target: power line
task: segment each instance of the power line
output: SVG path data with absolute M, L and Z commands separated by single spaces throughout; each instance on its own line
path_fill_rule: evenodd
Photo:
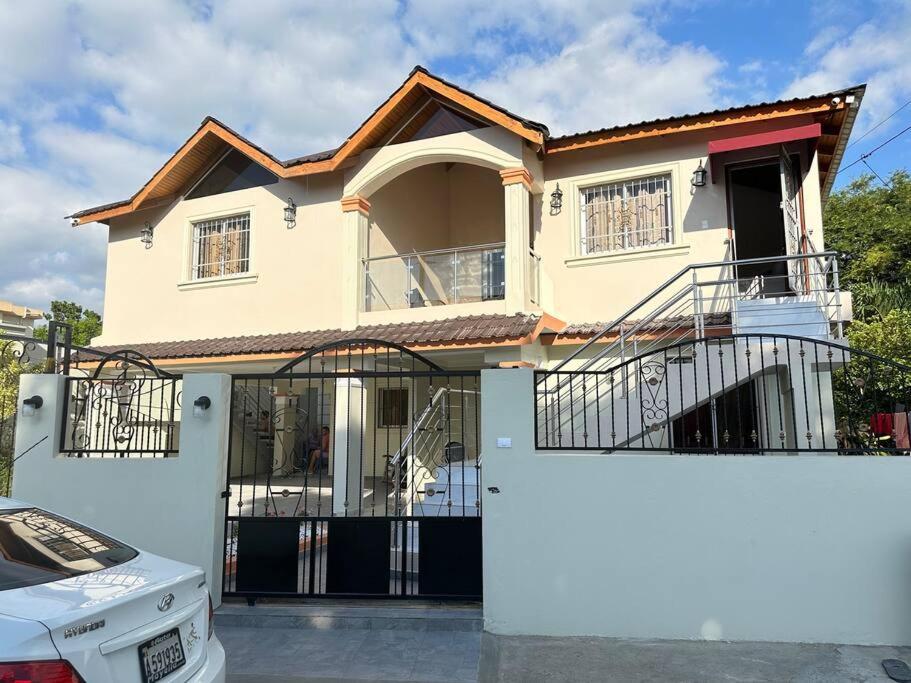
M 884 119 L 882 120 L 871 128 L 859 138 L 847 145 L 845 149 L 847 149 L 858 143 L 877 129 L 906 107 L 911 105 L 911 100 L 908 100 L 897 109 Z
M 841 168 L 836 174 L 837 175 L 857 164 L 863 162 L 875 153 L 911 129 L 911 124 L 898 133 L 868 152 L 862 155 L 850 164 Z
M 872 167 L 867 161 L 866 159 L 862 159 L 863 163 L 883 185 L 887 187 L 891 187 L 891 185 L 884 180 Z

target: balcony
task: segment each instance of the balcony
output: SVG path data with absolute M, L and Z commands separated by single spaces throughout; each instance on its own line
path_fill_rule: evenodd
M 363 259 L 364 302 L 362 311 L 369 312 L 408 309 L 503 300 L 505 296 L 505 244 L 501 242 L 473 246 L 399 254 Z

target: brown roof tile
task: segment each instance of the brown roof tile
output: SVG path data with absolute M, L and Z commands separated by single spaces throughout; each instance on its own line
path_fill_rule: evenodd
M 353 330 L 337 329 L 179 341 L 125 344 L 93 347 L 97 351 L 105 353 L 126 349 L 138 351 L 153 359 L 166 359 L 272 353 L 302 352 L 323 344 L 348 339 L 376 339 L 406 345 L 419 345 L 454 342 L 467 342 L 493 339 L 499 341 L 521 338 L 533 332 L 539 319 L 532 314 L 466 316 L 434 321 L 360 326 Z
M 640 332 L 648 332 L 678 328 L 693 328 L 693 316 L 674 316 L 658 319 L 645 325 Z M 570 323 L 559 333 L 558 337 L 583 337 L 592 336 L 600 332 L 610 323 L 604 322 L 593 322 L 589 323 Z M 704 317 L 704 325 L 708 328 L 731 325 L 730 313 L 707 313 Z M 628 329 L 637 324 L 638 320 L 629 320 L 625 322 Z

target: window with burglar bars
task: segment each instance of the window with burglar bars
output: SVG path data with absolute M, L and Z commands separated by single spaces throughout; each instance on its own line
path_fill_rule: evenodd
M 245 273 L 250 269 L 250 214 L 241 214 L 231 216 L 197 222 L 193 224 L 193 257 L 191 278 L 195 280 Z
M 581 254 L 594 254 L 657 246 L 673 243 L 673 234 L 670 173 L 582 188 L 580 192 L 581 216 Z

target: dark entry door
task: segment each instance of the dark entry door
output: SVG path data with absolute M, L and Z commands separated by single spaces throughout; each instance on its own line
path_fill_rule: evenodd
M 745 166 L 728 167 L 728 193 L 734 238 L 735 258 L 740 260 L 788 255 L 782 205 L 782 187 L 779 160 L 771 160 Z M 791 291 L 787 260 L 755 264 L 738 265 L 736 274 L 740 293 L 757 296 L 785 294 Z

